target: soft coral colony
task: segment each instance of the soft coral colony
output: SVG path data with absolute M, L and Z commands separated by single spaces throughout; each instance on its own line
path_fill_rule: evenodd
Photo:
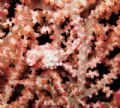
M 120 108 L 120 62 L 120 0 L 20 0 L 1 0 L 0 3 L 0 108 Z

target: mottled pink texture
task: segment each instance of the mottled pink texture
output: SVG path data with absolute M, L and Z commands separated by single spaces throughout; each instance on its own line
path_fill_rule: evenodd
M 120 108 L 120 88 L 119 84 L 120 74 L 120 0 L 9 0 L 2 0 L 0 3 L 0 108 L 70 108 Z

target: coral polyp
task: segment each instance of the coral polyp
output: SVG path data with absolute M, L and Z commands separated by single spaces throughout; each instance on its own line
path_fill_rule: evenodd
M 120 77 L 120 0 L 0 0 L 0 108 L 120 108 L 120 83 L 119 85 Z

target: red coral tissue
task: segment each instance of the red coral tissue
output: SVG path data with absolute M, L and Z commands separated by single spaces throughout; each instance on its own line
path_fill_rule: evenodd
M 0 108 L 120 108 L 120 0 L 0 0 Z

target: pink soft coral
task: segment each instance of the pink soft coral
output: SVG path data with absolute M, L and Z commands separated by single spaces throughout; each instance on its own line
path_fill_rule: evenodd
M 16 0 L 6 1 L 2 0 L 4 1 L 0 1 L 0 107 L 17 108 L 27 108 L 31 107 L 38 108 L 83 108 L 105 108 L 112 107 L 119 108 L 120 104 L 118 100 L 120 96 L 119 89 L 120 87 L 115 87 L 117 80 L 119 84 L 120 68 L 120 22 L 120 18 L 119 14 L 120 8 L 120 0 L 34 0 Z

